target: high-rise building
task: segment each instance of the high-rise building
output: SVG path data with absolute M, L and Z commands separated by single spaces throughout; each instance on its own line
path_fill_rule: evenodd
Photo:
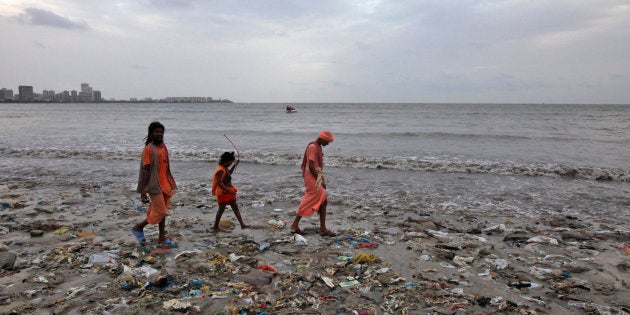
M 0 89 L 0 100 L 13 100 L 13 90 L 4 88 Z
M 50 102 L 55 101 L 55 91 L 53 90 L 43 90 L 42 95 L 42 100 L 46 102 Z
M 100 102 L 102 101 L 101 92 L 97 90 L 95 91 L 93 91 L 93 101 L 96 102 Z
M 71 102 L 76 102 L 80 99 L 78 99 L 78 94 L 76 90 L 72 90 L 70 95 L 72 96 L 70 98 Z
M 55 101 L 60 102 L 70 102 L 71 100 L 70 92 L 66 90 L 62 92 L 55 95 Z
M 19 100 L 23 102 L 34 101 L 33 86 L 20 86 L 18 87 L 19 93 Z
M 83 102 L 92 102 L 93 100 L 93 90 L 88 83 L 81 83 L 81 91 L 79 94 L 79 100 Z

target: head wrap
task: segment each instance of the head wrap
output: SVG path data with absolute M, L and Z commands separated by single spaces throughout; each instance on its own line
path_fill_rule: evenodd
M 318 137 L 323 140 L 328 142 L 332 142 L 334 141 L 334 137 L 332 133 L 330 131 L 326 130 L 321 130 Z

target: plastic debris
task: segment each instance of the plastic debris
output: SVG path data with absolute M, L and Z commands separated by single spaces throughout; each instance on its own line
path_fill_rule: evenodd
M 259 245 L 259 249 L 258 247 L 259 252 L 262 252 L 267 249 L 270 248 L 271 244 L 268 242 L 264 242 Z
M 304 246 L 308 245 L 308 240 L 303 236 L 299 234 L 296 233 L 293 235 L 294 239 L 294 244 L 300 246 Z
M 345 288 L 350 287 L 354 287 L 359 285 L 360 284 L 358 280 L 349 280 L 351 281 L 347 281 L 339 283 L 339 286 Z
M 268 271 L 274 274 L 276 274 L 278 273 L 277 269 L 272 266 L 264 264 L 258 267 L 258 269 L 264 271 Z
M 321 276 L 321 278 L 325 283 L 327 286 L 331 288 L 331 289 L 335 287 L 335 286 L 332 279 L 328 277 L 324 276 Z
M 69 229 L 68 227 L 61 227 L 53 231 L 54 234 L 61 235 L 65 234 Z
M 548 244 L 557 245 L 559 244 L 557 239 L 545 236 L 537 236 L 530 238 L 525 242 L 527 243 L 531 243 Z
M 78 237 L 92 237 L 97 235 L 95 233 L 85 232 L 77 232 L 76 235 Z
M 252 229 L 210 233 L 208 223 L 197 218 L 199 212 L 210 214 L 214 207 L 198 207 L 207 203 L 209 197 L 205 188 L 182 186 L 173 201 L 174 211 L 167 218 L 167 234 L 181 246 L 176 249 L 162 249 L 157 246 L 157 226 L 146 226 L 147 244 L 140 246 L 125 229 L 110 234 L 104 222 L 83 217 L 81 221 L 68 222 L 70 216 L 92 215 L 92 207 L 76 197 L 81 203 L 45 202 L 49 212 L 35 209 L 35 203 L 41 196 L 9 201 L 12 206 L 19 202 L 29 205 L 13 209 L 0 225 L 0 276 L 5 284 L 0 292 L 0 307 L 16 313 L 84 313 L 87 314 L 151 313 L 152 314 L 564 314 L 564 313 L 623 314 L 630 283 L 626 280 L 630 266 L 626 260 L 629 236 L 624 226 L 599 222 L 605 219 L 581 220 L 543 214 L 535 220 L 521 219 L 519 212 L 509 211 L 497 216 L 494 207 L 500 207 L 500 203 L 473 210 L 471 205 L 454 205 L 446 211 L 424 209 L 424 204 L 402 205 L 383 198 L 378 205 L 331 203 L 332 223 L 350 221 L 349 228 L 334 226 L 340 236 L 332 238 L 319 237 L 315 232 L 304 237 L 277 230 L 285 227 L 287 222 L 276 216 L 283 212 L 255 210 Z M 135 210 L 135 203 L 124 197 L 115 210 L 102 203 L 110 218 L 130 222 L 130 216 L 143 216 Z M 302 221 L 307 230 L 316 230 L 317 219 Z M 185 195 L 196 188 L 205 193 L 191 200 Z M 43 238 L 32 239 L 27 234 L 34 230 L 44 231 Z M 98 235 L 77 237 L 77 231 L 98 231 Z M 335 221 L 340 212 L 350 215 Z M 262 195 L 249 195 L 250 199 L 259 200 Z M 20 221 L 11 219 L 15 209 Z
M 246 257 L 243 255 L 237 255 L 234 253 L 230 253 L 228 257 L 231 262 L 235 262 L 240 259 Z
M 509 266 L 509 262 L 507 260 L 498 258 L 494 259 L 487 258 L 484 260 L 497 270 L 502 270 L 508 267 Z
M 502 233 L 506 231 L 506 227 L 504 224 L 501 224 L 493 226 L 483 229 L 483 233 L 487 234 Z
M 287 222 L 288 221 L 283 220 L 273 219 L 269 220 L 268 219 L 267 223 L 277 228 L 283 228 L 286 226 Z
M 354 263 L 373 263 L 377 261 L 378 259 L 375 255 L 371 254 L 363 253 L 357 253 L 350 261 Z
M 97 254 L 94 254 L 90 255 L 88 263 L 85 265 L 83 265 L 84 268 L 88 268 L 97 265 L 116 264 L 116 263 L 119 258 L 118 254 L 116 253 L 101 253 Z
M 163 302 L 163 308 L 167 310 L 176 311 L 183 311 L 188 309 L 192 307 L 192 303 L 189 301 L 182 300 L 178 299 L 173 299 Z

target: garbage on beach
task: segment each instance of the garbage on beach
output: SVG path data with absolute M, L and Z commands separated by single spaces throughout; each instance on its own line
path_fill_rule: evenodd
M 230 253 L 228 257 L 231 262 L 235 262 L 240 259 L 246 257 L 243 255 L 237 255 L 234 253 Z
M 370 207 L 360 204 L 348 211 L 339 209 L 344 203 L 331 203 L 331 227 L 337 230 L 338 238 L 320 237 L 315 231 L 305 236 L 288 232 L 280 211 L 256 211 L 256 217 L 248 217 L 252 212 L 243 212 L 246 222 L 254 222 L 252 229 L 237 229 L 216 234 L 209 231 L 209 220 L 199 220 L 197 205 L 205 203 L 207 196 L 192 200 L 180 197 L 192 189 L 183 185 L 172 205 L 178 205 L 167 221 L 168 236 L 178 242 L 179 249 L 162 249 L 157 243 L 157 227 L 146 228 L 147 244 L 139 245 L 127 228 L 118 230 L 100 229 L 106 224 L 89 219 L 68 222 L 69 213 L 83 213 L 85 206 L 67 205 L 68 213 L 50 215 L 27 206 L 24 211 L 41 217 L 22 216 L 18 222 L 7 219 L 0 227 L 0 234 L 7 233 L 0 245 L 1 278 L 5 284 L 0 291 L 0 306 L 15 313 L 156 314 L 370 314 L 537 314 L 576 313 L 623 314 L 629 307 L 626 297 L 629 291 L 628 234 L 618 227 L 584 226 L 592 223 L 570 219 L 560 220 L 548 216 L 539 220 L 516 220 L 511 213 L 506 216 L 478 216 L 477 220 L 451 220 L 462 215 L 428 211 L 421 205 L 407 205 L 384 202 Z M 126 223 L 144 216 L 135 210 L 134 202 L 125 197 L 126 204 L 111 213 Z M 315 219 L 301 222 L 309 232 L 317 230 L 319 222 Z M 98 231 L 98 237 L 77 237 L 76 231 Z M 422 220 L 408 220 L 399 216 L 403 212 L 423 216 Z M 42 238 L 30 239 L 28 233 L 34 230 L 44 231 Z M 357 216 L 340 219 L 342 214 L 353 214 Z M 473 211 L 465 206 L 461 213 Z
M 105 252 L 103 253 L 95 254 L 91 254 L 90 256 L 87 264 L 82 266 L 87 268 L 91 267 L 95 265 L 116 264 L 117 260 L 119 259 L 119 255 L 117 253 L 109 252 Z
M 258 269 L 264 271 L 268 271 L 274 274 L 276 274 L 278 273 L 277 269 L 272 266 L 265 264 L 258 266 Z
M 61 227 L 52 232 L 55 234 L 60 235 L 61 235 L 65 234 L 69 229 L 68 227 Z
M 509 266 L 509 262 L 507 260 L 503 259 L 495 258 L 496 259 L 487 258 L 484 260 L 497 270 L 502 270 L 508 267 Z
M 559 244 L 557 239 L 551 237 L 545 236 L 536 236 L 531 238 L 530 238 L 525 242 L 527 243 L 531 243 L 548 244 L 557 245 Z
M 85 232 L 77 232 L 76 235 L 78 237 L 89 237 L 96 236 L 96 234 L 95 233 Z
M 286 226 L 287 222 L 288 221 L 275 219 L 271 219 L 267 221 L 267 223 L 277 228 L 282 228 Z
M 357 253 L 350 261 L 354 263 L 373 263 L 377 261 L 378 259 L 375 255 L 367 253 Z
M 328 287 L 332 288 L 336 287 L 335 286 L 332 279 L 328 277 L 324 276 L 321 276 L 321 278 L 325 283 Z
M 167 310 L 178 311 L 183 311 L 188 309 L 192 307 L 192 303 L 189 301 L 178 299 L 172 299 L 167 301 L 163 302 L 163 308 Z
M 300 246 L 304 246 L 308 245 L 308 240 L 303 236 L 297 233 L 295 233 L 294 236 L 294 244 Z

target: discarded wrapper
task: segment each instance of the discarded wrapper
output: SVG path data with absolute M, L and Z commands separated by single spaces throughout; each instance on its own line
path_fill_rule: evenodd
M 325 282 L 328 287 L 332 288 L 336 287 L 335 286 L 332 279 L 328 277 L 322 276 L 321 275 L 321 279 Z

